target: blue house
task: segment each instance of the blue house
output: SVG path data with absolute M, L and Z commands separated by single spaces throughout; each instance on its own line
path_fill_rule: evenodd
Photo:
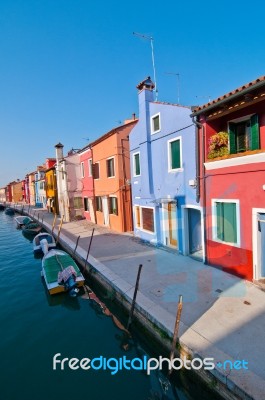
M 191 111 L 190 107 L 154 101 L 154 85 L 149 76 L 138 85 L 139 109 L 139 121 L 130 133 L 129 139 L 130 143 L 131 177 L 132 199 L 135 236 L 154 244 L 166 246 L 176 250 L 185 255 L 195 255 L 203 259 L 203 225 L 202 221 L 203 215 L 201 207 L 196 201 L 196 168 L 195 145 L 195 127 L 190 117 Z

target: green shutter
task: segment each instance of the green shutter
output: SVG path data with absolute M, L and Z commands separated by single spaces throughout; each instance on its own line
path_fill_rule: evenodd
M 259 130 L 258 115 L 256 114 L 252 116 L 250 120 L 251 122 L 251 150 L 255 150 L 260 148 L 259 139 Z
M 223 228 L 223 203 L 217 202 L 216 204 L 216 208 L 217 226 L 217 237 L 219 240 L 223 240 L 224 235 Z
M 180 162 L 180 140 L 178 140 L 170 142 L 171 148 L 171 168 L 173 169 L 177 169 L 181 167 Z
M 233 123 L 229 123 L 229 140 L 230 154 L 234 154 L 237 153 L 236 144 L 236 125 Z
M 135 154 L 135 174 L 136 176 L 140 175 L 140 157 L 139 153 L 137 154 Z
M 236 204 L 234 203 L 223 203 L 224 211 L 224 222 L 223 220 L 224 228 L 224 241 L 230 243 L 237 243 L 237 233 L 236 212 Z

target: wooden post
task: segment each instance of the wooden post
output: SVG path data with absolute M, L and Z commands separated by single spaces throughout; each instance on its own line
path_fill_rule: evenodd
M 57 240 L 56 241 L 56 245 L 58 243 L 59 239 L 62 226 L 64 218 L 64 215 L 63 215 L 59 226 Z
M 80 237 L 80 234 L 77 238 L 76 244 L 75 248 L 73 252 L 73 256 L 74 256 L 77 248 Z
M 43 223 L 44 215 L 42 213 L 42 225 Z
M 131 308 L 127 325 L 126 329 L 129 330 L 130 324 L 131 326 L 132 318 L 135 306 L 137 293 L 138 291 L 140 276 L 142 268 L 142 264 L 140 264 L 138 270 L 138 272 L 136 282 L 134 293 L 132 304 Z
M 35 209 L 32 216 L 34 218 L 36 211 Z
M 28 214 L 30 214 L 30 205 L 29 203 L 28 210 Z
M 51 232 L 53 235 L 54 228 L 56 223 L 57 215 L 56 213 L 54 216 L 54 218 L 52 228 L 52 232 Z
M 177 312 L 175 324 L 174 333 L 173 337 L 171 350 L 170 355 L 170 361 L 172 361 L 174 357 L 176 345 L 178 337 L 179 324 L 181 316 L 183 302 L 182 304 L 182 295 L 179 295 L 178 307 Z M 171 368 L 169 371 L 169 374 L 171 374 L 172 370 Z
M 92 233 L 90 239 L 90 241 L 88 249 L 85 263 L 84 270 L 86 270 L 86 267 L 88 258 L 90 251 L 91 246 L 94 233 L 95 228 L 93 228 Z
M 37 215 L 38 220 L 39 222 L 39 212 Z
M 24 208 L 24 204 L 23 204 L 21 212 L 21 215 L 23 215 Z

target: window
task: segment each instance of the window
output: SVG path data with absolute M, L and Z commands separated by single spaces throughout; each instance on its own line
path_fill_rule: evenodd
M 113 177 L 115 176 L 114 163 L 114 156 L 113 158 L 107 159 L 106 163 L 107 167 L 107 177 Z
M 137 228 L 141 228 L 140 210 L 140 207 L 139 206 L 135 206 L 135 224 Z
M 133 172 L 134 176 L 140 176 L 141 172 L 140 167 L 140 153 L 137 153 L 133 154 L 133 167 L 134 171 Z
M 81 197 L 74 197 L 74 209 L 81 209 L 83 205 L 83 202 Z
M 95 197 L 96 201 L 96 211 L 102 211 L 102 200 L 100 196 L 97 196 Z
M 118 202 L 116 197 L 109 197 L 109 213 L 111 214 L 118 215 Z
M 244 120 L 231 122 L 229 124 L 229 136 L 230 154 L 233 154 L 243 152 L 250 150 L 255 150 L 260 148 L 259 139 L 259 126 L 257 113 L 249 118 Z
M 40 182 L 40 188 L 41 190 L 44 189 L 44 182 Z
M 84 211 L 90 211 L 89 208 L 89 204 L 88 199 L 86 196 L 84 199 Z
M 151 117 L 151 134 L 153 134 L 160 131 L 161 130 L 160 117 L 160 113 L 157 114 Z
M 93 163 L 92 159 L 89 159 L 88 162 L 88 176 L 90 176 L 90 178 L 93 174 Z
M 182 139 L 179 138 L 168 141 L 168 167 L 169 171 L 173 171 L 181 168 L 181 140 Z
M 219 241 L 227 243 L 235 244 L 239 245 L 240 240 L 239 221 L 239 201 L 225 201 L 213 200 L 213 218 L 215 218 L 213 225 L 213 239 Z
M 152 208 L 141 207 L 142 215 L 142 229 L 146 230 L 147 231 L 154 232 L 154 209 Z
M 99 179 L 100 175 L 100 173 L 99 162 L 97 162 L 93 164 L 93 178 L 95 179 Z
M 84 162 L 81 162 L 81 177 L 83 178 L 85 176 L 84 167 Z

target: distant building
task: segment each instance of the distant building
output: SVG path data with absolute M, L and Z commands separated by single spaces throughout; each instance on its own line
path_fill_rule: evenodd
M 72 220 L 81 217 L 82 219 L 84 210 L 83 206 L 82 193 L 82 188 L 80 164 L 80 156 L 78 152 L 73 150 L 69 152 L 65 158 L 63 155 L 63 146 L 60 142 L 55 146 L 56 152 L 56 175 L 58 194 L 58 202 L 60 217 L 64 216 L 64 221 L 68 222 Z
M 2 187 L 1 189 L 0 187 L 0 203 L 2 203 L 6 202 L 6 187 Z
M 92 151 L 89 145 L 84 148 L 79 152 L 80 158 L 81 177 L 82 187 L 82 194 L 84 213 L 84 217 L 89 221 L 95 222 L 95 209 L 94 196 L 93 173 L 93 166 Z

